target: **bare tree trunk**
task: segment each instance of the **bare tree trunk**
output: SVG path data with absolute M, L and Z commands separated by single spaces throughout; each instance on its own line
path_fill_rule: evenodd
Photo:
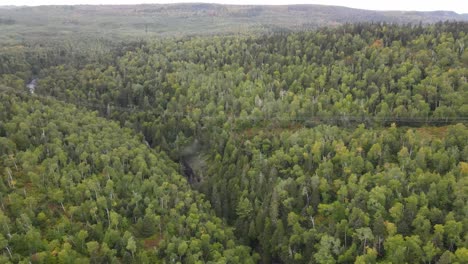
M 7 245 L 6 248 L 10 257 L 11 260 L 12 258 L 12 254 L 10 249 Z
M 108 221 L 108 227 L 110 230 L 111 226 L 110 215 L 108 208 L 106 208 L 106 210 Z

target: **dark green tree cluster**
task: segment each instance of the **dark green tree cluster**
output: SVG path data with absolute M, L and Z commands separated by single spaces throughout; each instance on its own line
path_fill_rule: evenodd
M 32 42 L 30 41 L 15 45 L 10 45 L 6 44 L 0 48 L 0 83 L 15 88 L 20 89 L 24 88 L 25 83 L 29 82 L 32 78 L 36 78 L 41 71 L 55 66 L 66 65 L 77 68 L 82 68 L 88 64 L 105 65 L 111 64 L 115 58 L 123 55 L 128 51 L 134 50 L 140 46 L 140 42 L 136 41 L 130 41 L 123 43 L 104 38 L 99 39 L 83 37 L 79 37 L 59 40 L 55 40 L 43 39 Z
M 468 223 L 467 207 L 468 177 L 468 129 L 463 124 L 430 129 L 412 129 L 392 127 L 385 129 L 367 129 L 363 126 L 353 129 L 344 129 L 333 126 L 320 126 L 310 129 L 289 130 L 233 135 L 226 144 L 222 152 L 213 151 L 208 174 L 201 188 L 210 198 L 214 210 L 233 224 L 245 242 L 260 249 L 264 263 L 281 261 L 285 263 L 307 263 L 311 260 L 315 263 L 374 263 L 378 260 L 387 263 L 431 263 L 438 259 L 442 263 L 462 263 L 466 262 Z
M 190 190 L 185 178 L 178 173 L 178 168 L 165 154 L 151 150 L 141 142 L 141 137 L 133 134 L 127 129 L 121 129 L 117 124 L 65 105 L 51 101 L 45 102 L 26 96 L 15 96 L 2 92 L 0 96 L 0 259 L 1 263 L 160 263 L 168 262 L 205 263 L 215 262 L 246 263 L 255 263 L 248 247 L 236 244 L 232 229 L 226 227 L 221 220 L 213 215 L 209 205 L 201 194 Z

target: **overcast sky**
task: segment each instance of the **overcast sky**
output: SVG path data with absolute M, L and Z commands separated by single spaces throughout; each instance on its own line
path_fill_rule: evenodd
M 377 10 L 416 10 L 421 11 L 444 10 L 449 10 L 461 13 L 468 13 L 468 0 L 382 0 L 297 0 L 213 0 L 196 0 L 192 1 L 170 0 L 0 0 L 0 5 L 61 5 L 84 4 L 130 4 L 153 3 L 167 3 L 190 2 L 205 2 L 231 4 L 249 4 L 253 5 L 258 4 L 272 5 L 287 4 L 320 4 L 346 6 L 357 8 Z

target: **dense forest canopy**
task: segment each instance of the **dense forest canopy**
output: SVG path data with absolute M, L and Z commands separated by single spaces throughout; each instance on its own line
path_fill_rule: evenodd
M 43 263 L 78 260 L 85 262 L 286 263 L 465 263 L 468 258 L 468 82 L 468 24 L 464 22 L 441 22 L 434 24 L 401 25 L 382 23 L 358 23 L 303 32 L 283 32 L 229 36 L 192 36 L 137 40 L 90 38 L 77 41 L 51 39 L 4 46 L 0 51 L 1 112 L 0 141 L 2 203 L 0 219 L 0 252 L 4 261 Z M 32 94 L 25 85 L 33 79 L 37 81 Z
M 118 118 L 122 123 L 133 123 L 151 145 L 163 147 L 175 158 L 180 149 L 195 139 L 212 144 L 213 134 L 221 134 L 227 130 L 241 131 L 258 124 L 265 126 L 288 126 L 295 122 L 310 126 L 321 122 L 344 125 L 360 122 L 373 126 L 396 122 L 417 124 L 462 121 L 468 116 L 466 79 L 468 62 L 468 49 L 464 48 L 468 40 L 466 22 L 424 27 L 411 27 L 391 25 L 352 25 L 306 33 L 278 34 L 256 37 L 194 37 L 176 40 L 165 40 L 137 43 L 124 54 L 81 67 L 70 63 L 42 69 L 36 93 L 51 95 L 61 100 L 95 106 L 104 114 Z
M 199 193 L 191 191 L 184 177 L 179 174 L 177 166 L 163 153 L 151 150 L 144 145 L 141 138 L 135 135 L 128 129 L 119 128 L 118 124 L 99 118 L 94 113 L 86 113 L 71 106 L 53 102 L 46 102 L 26 96 L 17 96 L 1 93 L 0 98 L 2 103 L 1 108 L 0 142 L 2 162 L 0 168 L 3 177 L 0 182 L 1 196 L 0 222 L 1 262 L 66 263 L 116 263 L 121 262 L 153 263 L 162 261 L 213 262 L 255 263 L 247 246 L 237 246 L 232 230 L 224 225 L 221 220 L 213 215 L 209 205 Z

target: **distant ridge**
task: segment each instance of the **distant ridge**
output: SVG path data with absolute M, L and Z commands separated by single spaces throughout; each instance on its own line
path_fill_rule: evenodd
M 0 42 L 25 40 L 46 34 L 50 37 L 62 37 L 66 35 L 97 35 L 102 37 L 135 36 L 141 37 L 164 36 L 176 36 L 210 34 L 245 34 L 263 32 L 307 30 L 323 26 L 337 26 L 345 23 L 368 22 L 407 23 L 433 23 L 441 21 L 468 21 L 468 14 L 458 14 L 452 11 L 433 11 L 429 12 L 409 11 L 375 11 L 336 6 L 314 5 L 277 5 L 273 6 L 247 5 L 229 5 L 198 3 L 186 3 L 182 4 L 153 4 L 131 5 L 92 5 L 19 7 L 5 6 L 0 9 L 0 21 L 8 21 L 8 23 L 0 23 L 0 29 L 4 34 L 0 38 Z M 51 35 L 51 29 L 57 33 Z

